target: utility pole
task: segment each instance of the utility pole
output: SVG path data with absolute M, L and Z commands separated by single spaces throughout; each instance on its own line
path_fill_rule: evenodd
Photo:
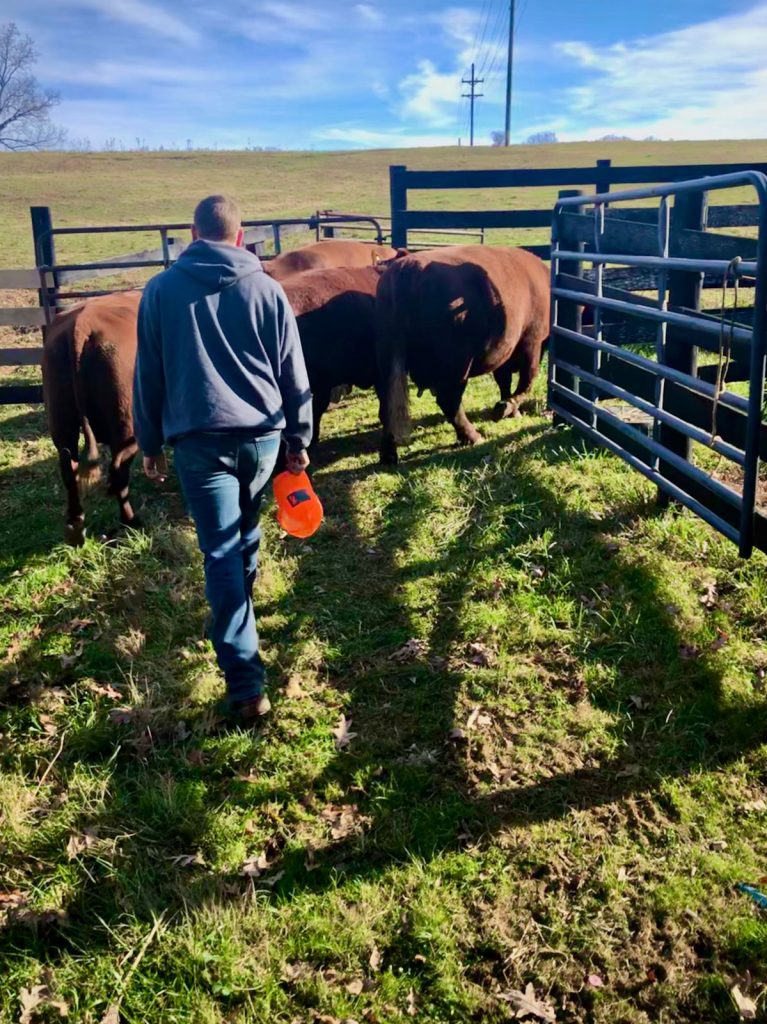
M 508 49 L 507 74 L 506 101 L 505 142 L 505 146 L 509 147 L 511 143 L 511 119 L 512 97 L 513 52 L 514 46 L 515 20 L 515 0 L 510 0 L 509 34 Z
M 469 98 L 471 106 L 470 109 L 470 146 L 474 146 L 475 105 L 475 99 L 480 98 L 485 94 L 476 93 L 476 86 L 484 83 L 484 79 L 477 79 L 475 76 L 475 63 L 471 64 L 471 76 L 469 80 L 462 78 L 462 84 L 470 85 L 470 94 L 462 94 L 463 98 Z

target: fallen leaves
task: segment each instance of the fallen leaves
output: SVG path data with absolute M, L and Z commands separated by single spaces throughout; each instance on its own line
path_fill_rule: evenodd
M 414 990 L 411 988 L 408 993 L 406 1007 L 406 1011 L 409 1016 L 414 1017 L 416 1016 L 418 1011 L 417 1006 L 417 1002 Z
M 70 654 L 61 656 L 60 660 L 61 668 L 66 669 L 73 667 L 80 659 L 84 652 L 85 643 L 84 640 L 80 640 L 75 646 L 73 650 Z
M 268 870 L 269 863 L 264 853 L 262 853 L 257 857 L 251 858 L 245 861 L 240 869 L 240 875 L 249 878 L 260 878 L 264 871 Z
M 19 1024 L 31 1024 L 39 1009 L 53 1009 L 63 1018 L 68 1017 L 69 1009 L 68 1005 L 65 1001 L 56 999 L 48 981 L 42 984 L 35 985 L 28 989 L 22 988 L 19 994 L 19 999 L 22 1013 L 19 1018 Z
M 96 843 L 98 839 L 98 831 L 94 828 L 87 828 L 81 833 L 72 833 L 69 838 L 66 848 L 67 856 L 69 860 L 74 860 L 84 852 L 92 848 Z
M 292 675 L 289 679 L 285 691 L 285 696 L 291 699 L 300 699 L 305 696 L 305 692 L 301 684 L 301 678 L 296 675 Z
M 496 652 L 486 644 L 479 642 L 473 642 L 468 645 L 467 650 L 467 657 L 470 664 L 480 667 L 491 668 L 497 664 L 498 660 L 498 656 Z
M 120 1020 L 120 1011 L 119 1004 L 113 1003 L 108 1006 L 107 1010 L 100 1020 L 100 1024 L 119 1024 Z
M 757 1005 L 755 1001 L 743 993 L 739 985 L 735 984 L 731 990 L 731 995 L 739 1014 L 740 1020 L 755 1020 L 757 1011 Z
M 96 696 L 103 696 L 110 700 L 118 701 L 123 699 L 123 694 L 109 683 L 103 684 L 90 680 L 85 683 L 87 689 Z
M 357 804 L 336 805 L 330 804 L 321 811 L 320 816 L 329 824 L 331 837 L 335 840 L 342 840 L 361 831 L 369 819 L 359 813 Z
M 188 854 L 174 855 L 166 858 L 174 867 L 187 869 L 206 865 L 201 853 L 197 852 L 192 854 Z
M 754 800 L 743 804 L 740 809 L 743 813 L 759 813 L 767 811 L 767 802 L 762 798 L 758 798 Z
M 718 594 L 716 584 L 713 582 L 708 582 L 705 586 L 704 590 L 699 599 L 700 604 L 708 610 L 712 610 L 716 608 L 718 604 Z
M 515 1011 L 514 1018 L 521 1019 L 531 1016 L 548 1024 L 556 1024 L 556 1015 L 552 1005 L 537 998 L 533 984 L 528 983 L 524 992 L 513 990 L 506 994 L 502 994 L 499 998 L 511 1004 Z
M 374 945 L 368 961 L 371 970 L 376 973 L 381 970 L 382 962 L 382 954 L 376 945 Z
M 412 638 L 390 656 L 390 660 L 403 663 L 415 660 L 422 657 L 428 653 L 429 647 L 426 641 L 416 638 Z
M 352 723 L 352 719 L 347 720 L 344 714 L 341 714 L 337 727 L 332 731 L 335 741 L 336 749 L 341 750 L 347 748 L 350 744 L 351 740 L 355 738 L 357 734 L 349 730 Z

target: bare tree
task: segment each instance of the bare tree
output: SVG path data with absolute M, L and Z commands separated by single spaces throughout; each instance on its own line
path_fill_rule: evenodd
M 491 133 L 492 147 L 499 147 L 504 146 L 505 142 L 505 132 L 501 131 L 492 131 Z
M 0 148 L 15 151 L 30 149 L 38 150 L 55 146 L 63 142 L 64 132 L 52 123 L 49 116 L 51 110 L 60 100 L 56 92 L 42 88 L 30 69 L 37 61 L 37 54 L 30 36 L 22 34 L 13 22 L 0 25 Z
M 529 136 L 525 141 L 529 144 L 551 144 L 558 143 L 558 138 L 555 132 L 551 131 L 540 131 Z

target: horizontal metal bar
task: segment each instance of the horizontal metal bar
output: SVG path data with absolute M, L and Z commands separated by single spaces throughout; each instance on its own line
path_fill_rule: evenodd
M 677 257 L 637 256 L 556 250 L 552 252 L 552 259 L 572 260 L 599 264 L 616 264 L 635 267 L 649 268 L 660 271 L 678 270 L 702 273 L 724 273 L 729 270 L 735 276 L 755 276 L 757 269 L 757 263 L 753 261 L 744 261 L 736 265 L 723 260 L 689 259 Z
M 720 483 L 686 460 L 653 439 L 643 435 L 618 417 L 606 407 L 597 405 L 580 395 L 565 388 L 557 380 L 552 380 L 552 386 L 563 390 L 569 400 L 590 413 L 596 412 L 597 416 L 607 420 L 615 429 L 629 437 L 659 459 L 665 462 L 705 487 L 724 501 L 738 510 L 742 508 L 742 497 L 733 490 Z
M 709 177 L 701 177 L 637 189 L 562 198 L 557 201 L 555 209 L 586 205 L 602 205 L 639 199 L 676 195 L 694 192 L 710 192 L 744 186 L 753 186 L 759 196 L 761 202 L 767 201 L 767 178 L 763 172 L 752 168 L 733 173 L 729 172 Z
M 415 209 L 403 212 L 402 218 L 408 230 L 449 228 L 451 227 L 500 229 L 515 228 L 551 228 L 552 210 L 425 210 Z
M 552 295 L 558 298 L 573 301 L 580 304 L 627 313 L 658 323 L 667 323 L 692 329 L 706 335 L 719 337 L 721 330 L 720 325 L 713 321 L 696 317 L 691 314 L 676 313 L 669 310 L 664 311 L 619 300 L 615 300 L 560 288 L 552 288 Z M 751 345 L 753 338 L 753 332 L 747 328 L 735 327 L 732 331 L 732 339 Z
M 653 418 L 668 424 L 689 438 L 713 450 L 740 466 L 744 467 L 745 455 L 743 451 L 723 441 L 711 440 L 710 434 L 670 413 L 658 407 L 627 390 L 615 384 L 585 370 L 567 361 L 556 358 L 554 364 L 556 368 L 561 368 L 565 373 L 569 373 L 592 385 L 610 396 L 624 401 Z
M 4 385 L 0 386 L 0 405 L 33 404 L 43 404 L 43 390 L 42 385 L 33 384 L 15 385 Z
M 39 365 L 41 361 L 43 350 L 40 346 L 25 348 L 20 347 L 12 348 L 4 348 L 0 347 L 0 366 L 20 366 Z
M 550 403 L 550 407 L 554 413 L 593 440 L 624 460 L 670 496 L 684 505 L 710 525 L 736 543 L 740 540 L 739 530 L 713 513 L 704 505 L 664 477 L 658 472 L 622 447 L 573 415 L 569 411 L 554 403 Z M 573 397 L 573 392 L 552 381 L 552 388 L 569 399 Z
M 0 307 L 0 326 L 25 327 L 33 327 L 45 325 L 46 321 L 45 313 L 43 309 L 39 307 L 24 307 L 20 308 Z
M 586 346 L 592 349 L 608 353 L 631 364 L 679 384 L 712 400 L 716 398 L 716 388 L 711 384 L 638 354 L 627 351 L 619 347 L 603 341 L 599 341 L 556 324 L 552 328 L 553 333 Z M 719 397 L 720 403 L 740 412 L 748 413 L 749 401 L 742 396 L 725 390 Z
M 29 290 L 34 290 L 39 289 L 41 283 L 39 272 L 35 269 L 4 269 L 0 271 L 0 289 Z
M 129 260 L 122 261 L 110 261 L 75 264 L 58 264 L 54 267 L 48 266 L 39 268 L 42 270 L 61 273 L 111 269 L 119 270 L 160 267 L 165 267 L 164 260 L 149 260 L 145 261 Z

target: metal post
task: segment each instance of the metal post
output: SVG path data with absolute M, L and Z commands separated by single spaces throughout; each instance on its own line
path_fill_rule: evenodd
M 46 206 L 32 206 L 30 209 L 36 266 L 55 266 L 55 249 L 52 218 L 50 207 Z M 56 310 L 59 282 L 58 275 L 54 272 L 47 276 L 48 286 L 42 288 L 39 292 L 39 301 L 42 308 L 55 314 Z
M 552 322 L 556 322 L 561 326 L 578 333 L 582 333 L 582 307 L 575 302 L 558 299 L 553 299 L 552 304 L 557 303 L 556 318 L 552 307 Z M 575 392 L 579 391 L 579 381 L 575 376 L 560 369 L 554 370 L 555 350 L 559 340 L 552 334 L 549 349 L 549 381 L 554 381 Z M 560 273 L 583 278 L 583 261 L 562 260 L 552 264 L 552 275 L 554 279 Z M 567 396 L 559 396 L 558 401 L 568 411 L 582 416 L 580 410 L 568 402 Z M 583 190 L 560 190 L 557 195 L 560 199 L 581 195 Z M 555 239 L 551 245 L 559 249 L 561 240 L 556 216 L 554 226 Z M 582 251 L 585 247 L 583 242 L 566 246 L 573 251 Z M 555 414 L 554 419 L 555 425 L 567 425 L 565 420 Z
M 671 216 L 672 232 L 682 229 L 705 230 L 707 217 L 707 196 L 704 191 L 677 194 Z M 668 305 L 699 311 L 701 307 L 701 294 L 704 274 L 694 272 L 673 270 L 668 273 Z M 697 370 L 697 350 L 673 324 L 668 324 L 665 347 L 665 365 L 694 377 Z M 660 443 L 689 462 L 691 453 L 691 440 L 667 424 L 661 424 L 658 432 Z M 667 463 L 661 461 L 658 468 L 662 476 L 675 475 Z M 668 494 L 660 490 L 658 498 L 661 508 L 669 504 Z M 664 393 L 664 405 L 668 400 Z
M 611 159 L 600 159 L 596 161 L 596 173 L 595 178 L 596 194 L 610 192 L 610 183 Z
M 407 167 L 403 165 L 391 165 L 390 170 L 391 233 L 391 244 L 394 249 L 406 248 L 408 244 L 408 233 L 405 218 L 407 211 L 407 187 L 406 183 Z
M 515 22 L 515 0 L 511 0 L 510 5 L 509 30 L 507 69 L 506 100 L 505 141 L 505 146 L 510 147 L 512 94 L 513 57 Z

